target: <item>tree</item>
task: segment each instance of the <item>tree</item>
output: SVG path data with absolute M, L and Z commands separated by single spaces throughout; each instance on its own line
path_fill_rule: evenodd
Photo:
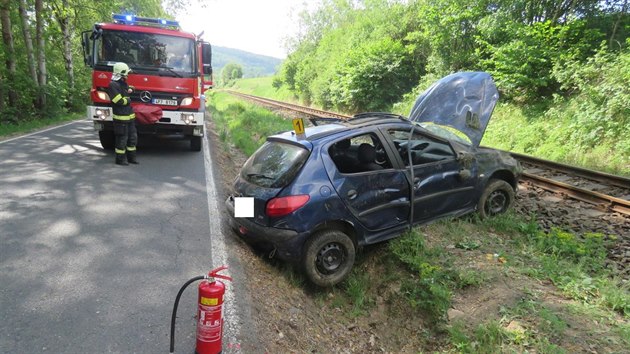
M 223 85 L 226 85 L 237 79 L 239 79 L 243 77 L 242 67 L 238 64 L 232 62 L 225 65 L 221 72 L 221 77 Z
M 74 71 L 72 47 L 72 34 L 74 30 L 72 27 L 71 16 L 72 12 L 68 5 L 68 0 L 61 0 L 60 5 L 56 2 L 51 2 L 54 16 L 58 23 L 62 33 L 63 51 L 64 64 L 68 77 L 68 82 L 69 88 L 73 91 L 75 82 Z
M 45 44 L 44 29 L 44 25 L 43 0 L 35 0 L 36 26 L 37 57 L 38 69 L 38 83 L 39 87 L 38 106 L 39 110 L 44 110 L 46 105 L 46 94 L 45 89 L 47 80 Z
M 37 70 L 33 45 L 30 29 L 30 25 L 28 16 L 26 8 L 26 0 L 19 0 L 19 11 L 22 27 L 22 34 L 24 39 L 24 43 L 26 48 L 27 60 L 27 64 L 32 81 L 33 86 L 38 84 L 37 74 Z
M 10 9 L 9 0 L 3 0 L 0 4 L 0 21 L 2 28 L 2 38 L 5 49 L 5 60 L 7 71 L 8 86 L 9 106 L 11 107 L 15 107 L 17 103 L 17 96 L 15 91 L 10 88 L 15 83 L 16 68 L 15 51 L 10 18 Z

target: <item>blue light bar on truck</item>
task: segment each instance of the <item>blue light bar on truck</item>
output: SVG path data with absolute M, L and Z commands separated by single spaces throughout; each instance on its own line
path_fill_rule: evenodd
M 169 28 L 180 29 L 179 21 L 165 19 L 153 18 L 138 17 L 134 15 L 116 14 L 112 14 L 113 21 L 118 24 L 137 25 L 149 26 L 156 27 Z

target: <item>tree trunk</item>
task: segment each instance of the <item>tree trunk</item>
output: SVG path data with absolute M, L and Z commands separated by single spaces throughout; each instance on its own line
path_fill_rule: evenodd
M 0 83 L 0 111 L 1 113 L 4 109 L 4 90 L 2 85 Z M 0 73 L 0 82 L 4 82 L 4 79 L 1 72 Z M 0 117 L 0 123 L 3 123 L 1 122 L 6 121 L 6 118 L 3 118 L 1 115 Z
M 54 13 L 56 19 L 59 24 L 62 33 L 63 49 L 62 53 L 64 61 L 64 65 L 68 79 L 69 93 L 68 102 L 71 102 L 75 84 L 73 61 L 72 44 L 72 34 L 73 30 L 70 18 L 70 11 L 68 4 L 68 0 L 61 0 L 61 4 L 60 8 L 56 3 L 53 3 Z
M 0 21 L 2 28 L 2 39 L 5 49 L 6 56 L 5 61 L 7 69 L 7 87 L 9 102 L 9 106 L 13 108 L 17 108 L 17 93 L 14 87 L 16 71 L 16 67 L 15 52 L 10 17 L 10 11 L 9 0 L 1 0 L 0 5 Z
M 47 77 L 45 55 L 45 39 L 43 33 L 44 26 L 43 13 L 43 0 L 35 0 L 36 24 L 36 29 L 37 51 L 38 71 L 39 97 L 40 109 L 44 109 L 46 105 L 46 95 L 45 90 Z
M 22 32 L 26 48 L 27 59 L 27 63 L 33 84 L 37 86 L 38 84 L 37 73 L 37 69 L 30 28 L 29 18 L 26 9 L 26 4 L 25 0 L 19 0 L 19 11 L 22 24 Z
M 609 44 L 609 48 L 611 49 L 613 48 L 613 44 L 616 34 L 617 31 L 622 18 L 623 18 L 624 14 L 626 14 L 628 10 L 628 0 L 625 0 L 617 18 L 617 19 L 614 24 L 612 32 L 610 37 Z
M 74 89 L 75 82 L 74 73 L 73 61 L 72 44 L 72 32 L 71 23 L 69 17 L 65 17 L 63 20 L 64 26 L 62 27 L 63 35 L 63 43 L 64 49 L 63 54 L 65 67 L 68 75 L 69 83 L 69 88 Z

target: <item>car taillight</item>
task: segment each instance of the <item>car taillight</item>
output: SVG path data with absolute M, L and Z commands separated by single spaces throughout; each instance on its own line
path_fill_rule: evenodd
M 294 196 L 290 196 L 271 199 L 267 204 L 266 208 L 266 212 L 267 216 L 272 217 L 278 217 L 286 215 L 291 213 L 295 211 L 305 205 L 310 199 L 309 195 L 298 195 Z

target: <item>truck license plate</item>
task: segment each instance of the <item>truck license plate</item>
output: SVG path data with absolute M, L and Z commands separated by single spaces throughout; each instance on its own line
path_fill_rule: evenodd
M 153 102 L 154 104 L 165 105 L 177 106 L 177 102 L 176 100 L 162 99 L 154 99 Z

